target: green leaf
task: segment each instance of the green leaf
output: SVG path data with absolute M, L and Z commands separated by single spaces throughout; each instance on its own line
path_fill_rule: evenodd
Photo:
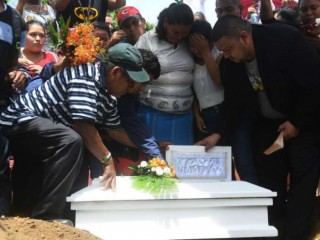
M 138 170 L 136 166 L 132 165 L 127 168 L 134 171 L 137 171 Z
M 69 16 L 67 20 L 65 28 L 66 27 L 68 29 L 69 29 L 71 21 L 71 16 Z
M 138 190 L 152 194 L 158 194 L 175 193 L 178 191 L 177 187 L 177 183 L 180 181 L 177 179 L 163 177 L 145 176 L 135 176 L 131 178 L 133 182 L 133 187 Z

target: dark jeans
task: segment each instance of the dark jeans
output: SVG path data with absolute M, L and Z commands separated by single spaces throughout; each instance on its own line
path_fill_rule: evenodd
M 236 128 L 231 135 L 229 140 L 224 139 L 224 135 L 220 141 L 218 145 L 231 145 L 234 159 L 233 166 L 235 166 L 240 177 L 242 181 L 246 181 L 254 184 L 258 184 L 258 181 L 256 171 L 254 164 L 252 143 L 253 121 L 249 114 L 243 113 L 243 115 L 239 117 Z M 222 129 L 223 119 L 220 114 L 222 106 L 220 103 L 219 105 L 201 110 L 201 115 L 206 125 L 208 133 L 206 134 L 196 131 L 196 138 L 200 140 L 214 133 L 218 129 Z
M 286 120 L 271 120 L 260 118 L 256 134 L 255 145 L 258 176 L 260 185 L 273 191 L 277 192 L 277 196 L 274 200 L 273 205 L 269 209 L 269 219 L 271 225 L 275 224 L 278 229 L 284 229 L 284 232 L 278 234 L 282 235 L 281 239 L 304 239 L 308 236 L 311 226 L 311 222 L 316 198 L 315 194 L 319 177 L 319 149 L 316 143 L 314 133 L 301 130 L 298 136 L 289 140 L 285 141 L 285 148 L 268 156 L 262 153 L 272 144 L 279 134 L 276 129 Z M 290 183 L 289 190 L 287 190 L 287 178 L 288 172 L 290 175 Z
M 4 133 L 9 139 L 11 148 L 15 159 L 15 163 L 12 174 L 13 191 L 14 195 L 13 204 L 13 214 L 25 215 L 29 215 L 34 218 L 47 219 L 51 219 L 62 218 L 65 210 L 66 198 L 80 170 L 83 158 L 83 144 L 81 136 L 72 129 L 64 125 L 45 118 L 38 117 L 30 121 L 8 128 L 4 129 Z
M 209 135 L 213 134 L 212 133 L 216 132 L 216 129 L 221 129 L 222 125 L 222 120 L 223 122 L 221 115 L 221 110 L 222 104 L 217 104 L 219 105 L 214 106 L 204 109 L 201 111 L 201 115 L 204 121 Z
M 76 192 L 88 186 L 88 184 L 89 176 L 92 180 L 95 178 L 99 178 L 97 177 L 102 176 L 104 171 L 102 163 L 90 152 L 85 148 L 84 151 L 84 161 L 82 162 L 80 171 L 76 179 L 73 184 L 71 189 L 67 195 L 71 195 Z M 71 204 L 69 201 L 66 205 L 66 209 L 63 218 L 65 218 L 71 220 L 74 224 L 75 222 L 75 211 L 71 209 Z M 89 169 L 90 171 L 90 177 L 89 174 Z
M 246 113 L 239 118 L 239 121 L 237 127 L 233 133 L 230 140 L 231 142 L 232 149 L 234 160 L 235 166 L 239 175 L 241 180 L 249 182 L 253 184 L 258 184 L 258 180 L 256 170 L 254 165 L 253 152 L 253 146 L 252 148 L 253 142 L 252 136 L 253 126 L 253 120 Z
M 9 164 L 8 160 L 9 154 L 9 142 L 7 138 L 1 134 L 1 127 L 0 129 L 0 215 L 8 215 L 9 211 L 10 193 L 11 193 L 10 178 Z
M 80 172 L 70 192 L 70 194 L 72 194 L 88 186 L 88 180 L 89 176 L 93 181 L 94 178 L 98 178 L 99 176 L 103 176 L 104 171 L 103 166 L 100 160 L 99 160 L 90 152 L 85 148 L 84 151 L 84 160 L 82 163 L 81 167 Z M 90 176 L 89 173 L 89 169 L 90 171 Z
M 197 129 L 195 118 L 194 121 L 194 134 L 195 142 L 199 141 L 211 135 L 212 134 L 217 132 L 217 129 L 221 129 L 222 127 L 223 121 L 220 111 L 221 113 L 221 108 L 222 104 L 218 104 L 218 105 L 206 108 L 201 110 L 200 114 L 205 124 L 207 133 L 202 132 Z M 220 140 L 219 145 L 223 145 L 223 144 Z

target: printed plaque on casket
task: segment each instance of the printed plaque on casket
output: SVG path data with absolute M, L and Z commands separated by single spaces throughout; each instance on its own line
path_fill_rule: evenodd
M 232 169 L 231 160 L 231 147 L 219 147 L 219 146 L 211 148 L 210 150 L 206 152 L 204 146 L 191 146 L 169 145 L 166 154 L 166 159 L 169 165 L 173 165 L 175 169 L 176 175 L 178 179 L 203 179 L 208 179 L 211 181 L 231 181 L 231 173 Z

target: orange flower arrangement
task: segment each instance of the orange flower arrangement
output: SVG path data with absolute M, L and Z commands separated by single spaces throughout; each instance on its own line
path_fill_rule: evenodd
M 89 23 L 81 23 L 77 25 L 76 24 L 75 28 L 69 30 L 66 40 L 66 50 L 69 54 L 68 58 L 72 66 L 73 65 L 79 65 L 83 63 L 91 62 L 95 62 L 98 56 L 102 50 L 99 44 L 99 37 L 94 36 L 94 26 Z
M 148 164 L 151 168 L 154 167 L 156 168 L 159 167 L 163 170 L 165 169 L 164 173 L 165 172 L 168 173 L 169 177 L 173 178 L 174 176 L 175 178 L 175 171 L 173 166 L 169 166 L 165 160 L 158 158 L 160 157 L 156 157 L 149 160 Z
M 105 57 L 105 50 L 101 46 L 99 42 L 100 39 L 94 35 L 94 26 L 90 23 L 86 22 L 78 24 L 73 28 L 69 29 L 70 19 L 65 23 L 63 19 L 64 18 L 60 18 L 60 25 L 61 29 L 59 33 L 50 25 L 50 30 L 52 37 L 51 45 L 55 48 L 61 51 L 66 56 L 70 63 L 70 64 L 74 66 L 89 62 L 95 62 L 98 56 Z

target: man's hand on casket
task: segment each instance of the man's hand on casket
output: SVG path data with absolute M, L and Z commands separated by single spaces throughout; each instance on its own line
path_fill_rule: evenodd
M 111 191 L 116 191 L 116 172 L 113 160 L 113 158 L 111 157 L 107 164 L 104 167 L 104 172 L 102 178 L 100 179 L 100 183 L 102 183 L 106 180 L 103 190 L 106 190 L 110 188 L 113 190 Z

